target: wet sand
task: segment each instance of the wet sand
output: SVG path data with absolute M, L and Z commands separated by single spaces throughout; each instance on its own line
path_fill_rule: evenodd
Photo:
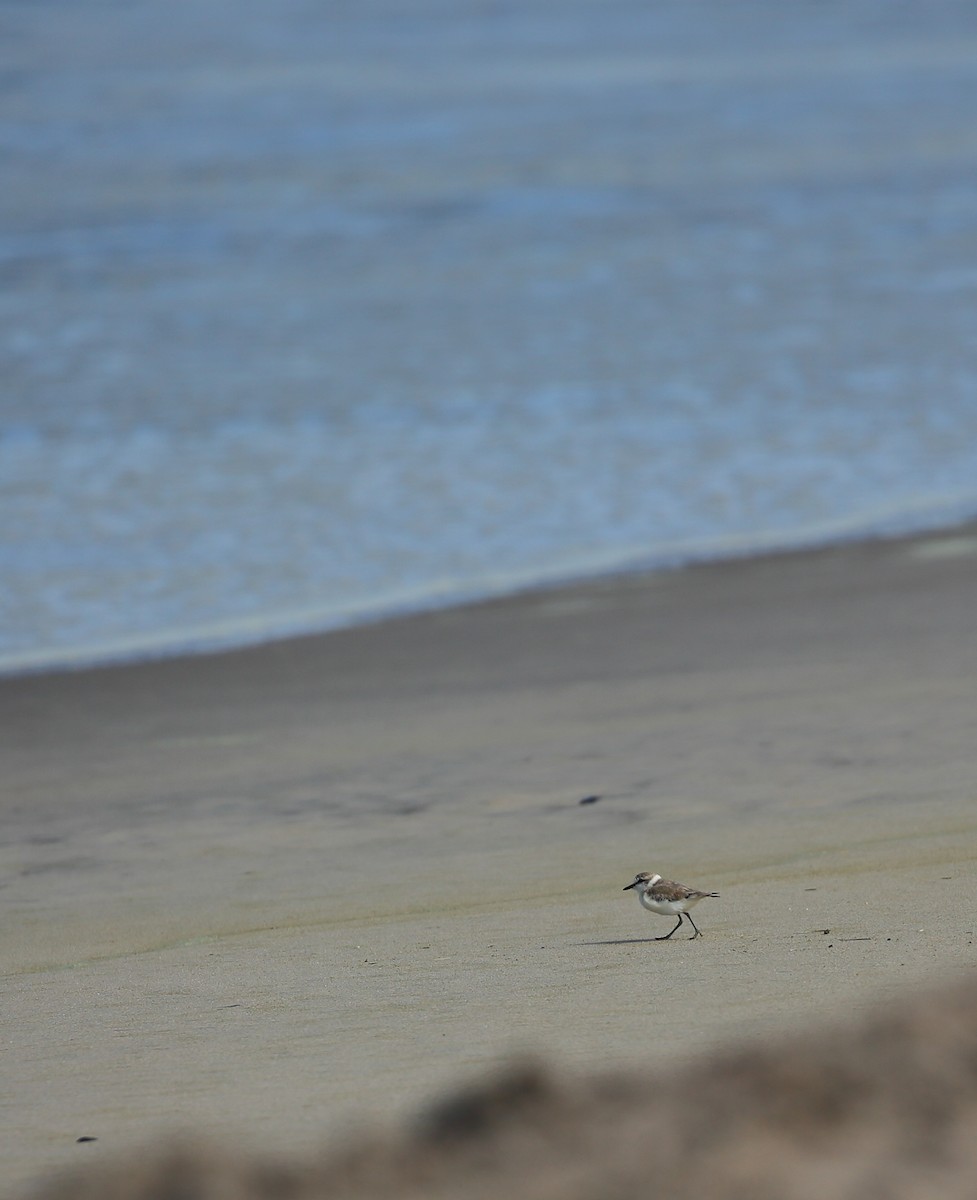
M 356 1121 L 396 1116 L 515 1052 L 536 1051 L 571 1069 L 652 1063 L 841 1014 L 923 981 L 972 972 L 977 886 L 977 527 L 947 533 L 591 583 L 230 654 L 0 681 L 4 1012 L 3 1183 L 8 1189 L 51 1168 L 137 1146 L 171 1130 L 194 1129 L 274 1151 L 307 1148 Z M 703 940 L 651 941 L 669 929 L 621 889 L 642 868 L 722 892 L 695 910 Z

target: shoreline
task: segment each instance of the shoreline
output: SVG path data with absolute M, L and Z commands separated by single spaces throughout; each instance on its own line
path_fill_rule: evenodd
M 825 551 L 838 547 L 920 537 L 949 536 L 957 529 L 966 530 L 977 521 L 973 501 L 933 501 L 908 510 L 875 511 L 866 525 L 866 516 L 799 529 L 789 536 L 773 532 L 757 535 L 698 538 L 659 545 L 655 552 L 617 551 L 610 555 L 592 554 L 572 564 L 555 565 L 540 573 L 515 572 L 501 578 L 490 575 L 464 585 L 433 584 L 392 597 L 373 607 L 362 604 L 283 611 L 276 617 L 257 615 L 139 636 L 122 637 L 71 649 L 23 651 L 0 656 L 0 679 L 152 663 L 170 659 L 232 653 L 278 642 L 317 637 L 480 604 L 515 599 L 525 595 L 690 568 Z
M 977 758 L 971 730 L 977 690 L 977 523 L 948 531 L 598 580 L 220 654 L 0 679 L 0 716 L 6 735 L 0 804 L 7 836 L 2 852 L 9 1071 L 18 1100 L 6 1102 L 5 1185 L 15 1187 L 47 1170 L 188 1129 L 277 1151 L 311 1147 L 358 1119 L 391 1121 L 429 1097 L 521 1051 L 550 1056 L 563 1068 L 665 1061 L 863 1006 L 928 978 L 972 973 L 977 835 Z M 642 911 L 622 887 L 645 868 L 722 895 L 695 910 L 703 939 L 653 944 L 669 924 Z

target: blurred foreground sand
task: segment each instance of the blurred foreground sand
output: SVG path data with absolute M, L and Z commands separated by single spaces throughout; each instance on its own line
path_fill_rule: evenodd
M 977 990 L 971 983 L 924 994 L 914 1003 L 881 1010 L 870 1020 L 713 1056 L 682 1070 L 561 1079 L 527 1066 L 447 1098 L 403 1136 L 363 1138 L 343 1151 L 292 1164 L 187 1143 L 68 1176 L 39 1194 L 47 1200 L 313 1200 L 326 1197 L 520 1197 L 526 1200 L 625 1200 L 650 1188 L 667 1195 L 701 1195 L 723 1200 L 840 1200 L 844 1197 L 886 1196 L 903 1200 L 971 1198 L 977 1186 Z

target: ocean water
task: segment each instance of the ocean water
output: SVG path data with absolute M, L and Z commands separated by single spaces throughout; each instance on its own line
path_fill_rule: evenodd
M 703 2 L 370 0 L 361 5 L 200 0 L 193 5 L 79 1 L 4 5 L 0 97 L 0 379 L 0 672 L 208 649 L 349 624 L 564 579 L 944 525 L 977 515 L 977 9 L 968 4 Z

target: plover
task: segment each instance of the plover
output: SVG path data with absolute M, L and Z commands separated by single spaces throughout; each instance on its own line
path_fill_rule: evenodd
M 702 935 L 688 910 L 704 898 L 718 898 L 718 893 L 701 891 L 663 878 L 657 873 L 641 872 L 623 890 L 637 889 L 637 895 L 642 906 L 652 912 L 662 915 L 679 917 L 677 923 L 668 934 L 653 940 L 669 940 L 682 924 L 686 916 L 695 931 L 690 941 Z

